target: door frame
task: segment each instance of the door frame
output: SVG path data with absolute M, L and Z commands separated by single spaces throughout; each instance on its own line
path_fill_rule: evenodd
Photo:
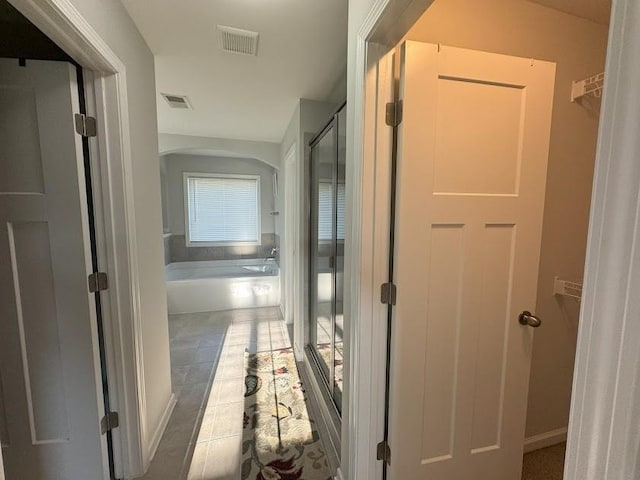
M 295 324 L 294 320 L 297 310 L 298 294 L 297 290 L 298 268 L 297 258 L 299 254 L 298 243 L 298 224 L 296 220 L 299 214 L 298 209 L 299 199 L 298 183 L 297 144 L 293 143 L 286 154 L 282 168 L 284 175 L 284 197 L 283 201 L 284 211 L 284 252 L 281 248 L 280 255 L 285 255 L 284 288 L 284 304 L 285 320 L 287 324 Z
M 83 17 L 70 0 L 9 0 L 11 4 L 76 61 L 84 69 L 87 115 L 95 116 L 97 123 L 97 137 L 89 141 L 94 193 L 96 239 L 99 263 L 108 274 L 110 287 L 102 293 L 103 319 L 111 408 L 119 413 L 120 425 L 113 433 L 114 460 L 117 478 L 128 478 L 142 474 L 148 466 L 154 452 L 148 449 L 153 432 L 149 432 L 147 423 L 140 316 L 140 293 L 136 241 L 136 222 L 133 204 L 133 171 L 125 65 Z
M 633 295 L 640 287 L 640 167 L 634 155 L 640 150 L 640 137 L 629 127 L 640 124 L 640 94 L 636 87 L 640 82 L 640 68 L 635 60 L 640 49 L 640 4 L 631 0 L 616 0 L 613 4 L 605 75 L 607 79 L 602 102 L 584 281 L 583 306 L 581 310 L 565 466 L 565 480 L 590 480 L 635 478 L 640 471 L 635 459 L 640 443 L 640 431 L 634 428 L 634 419 L 640 415 L 640 387 L 636 380 L 640 371 L 640 322 L 635 321 L 640 314 L 640 297 Z M 377 75 L 372 74 L 373 65 L 398 43 L 434 0 L 375 0 L 361 24 L 351 33 L 355 41 L 349 54 L 350 72 L 355 74 L 349 81 L 348 158 L 352 159 L 346 180 L 351 187 L 347 200 L 347 223 L 351 236 L 347 253 L 347 283 L 349 303 L 346 307 L 347 337 L 353 339 L 348 353 L 346 386 L 348 405 L 343 430 L 341 477 L 348 479 L 381 478 L 380 464 L 375 457 L 375 444 L 381 440 L 380 426 L 384 417 L 384 384 L 369 372 L 382 372 L 386 358 L 386 332 L 380 316 L 379 290 L 389 253 L 386 238 L 377 232 L 375 224 L 388 218 L 390 191 L 379 188 L 390 181 L 385 165 L 389 160 L 380 144 L 384 139 L 384 124 L 376 120 L 384 98 L 376 94 Z

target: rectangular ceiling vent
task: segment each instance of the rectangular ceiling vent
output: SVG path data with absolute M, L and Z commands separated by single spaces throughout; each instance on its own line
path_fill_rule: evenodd
M 184 109 L 193 109 L 187 97 L 183 95 L 177 95 L 161 93 L 162 96 L 167 102 L 171 108 Z
M 219 44 L 221 49 L 228 52 L 246 55 L 257 55 L 257 50 L 259 33 L 226 26 L 218 25 L 217 27 Z

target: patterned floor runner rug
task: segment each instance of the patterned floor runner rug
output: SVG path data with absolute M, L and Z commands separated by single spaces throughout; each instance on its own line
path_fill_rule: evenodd
M 245 406 L 243 435 L 242 480 L 329 480 L 331 476 L 326 455 L 316 430 L 314 421 L 309 415 L 304 392 L 297 369 L 294 355 L 292 349 L 252 354 L 245 354 L 246 375 L 245 380 Z

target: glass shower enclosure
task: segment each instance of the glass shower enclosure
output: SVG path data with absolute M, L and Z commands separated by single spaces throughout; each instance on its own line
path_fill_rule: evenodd
M 325 386 L 327 395 L 340 416 L 342 409 L 344 346 L 343 334 L 344 328 L 343 313 L 344 281 L 345 201 L 346 140 L 346 110 L 344 105 L 333 117 L 330 123 L 311 141 L 310 170 L 310 255 L 308 349 L 316 365 L 319 382 Z

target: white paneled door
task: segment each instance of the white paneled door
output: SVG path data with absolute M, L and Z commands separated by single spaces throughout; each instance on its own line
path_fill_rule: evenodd
M 391 462 L 390 471 L 392 480 L 520 480 L 529 374 L 534 328 L 519 324 L 519 314 L 526 310 L 535 312 L 536 291 L 555 70 L 553 63 L 408 41 L 403 45 L 400 88 L 404 116 L 399 129 L 395 261 L 396 304 L 393 317 L 390 431 Z
M 103 409 L 94 299 L 86 286 L 91 263 L 81 138 L 74 131 L 74 113 L 80 110 L 75 68 L 66 62 L 28 61 L 23 67 L 14 59 L 0 59 L 0 435 L 6 480 L 101 480 L 105 478 L 105 447 L 99 424 Z

